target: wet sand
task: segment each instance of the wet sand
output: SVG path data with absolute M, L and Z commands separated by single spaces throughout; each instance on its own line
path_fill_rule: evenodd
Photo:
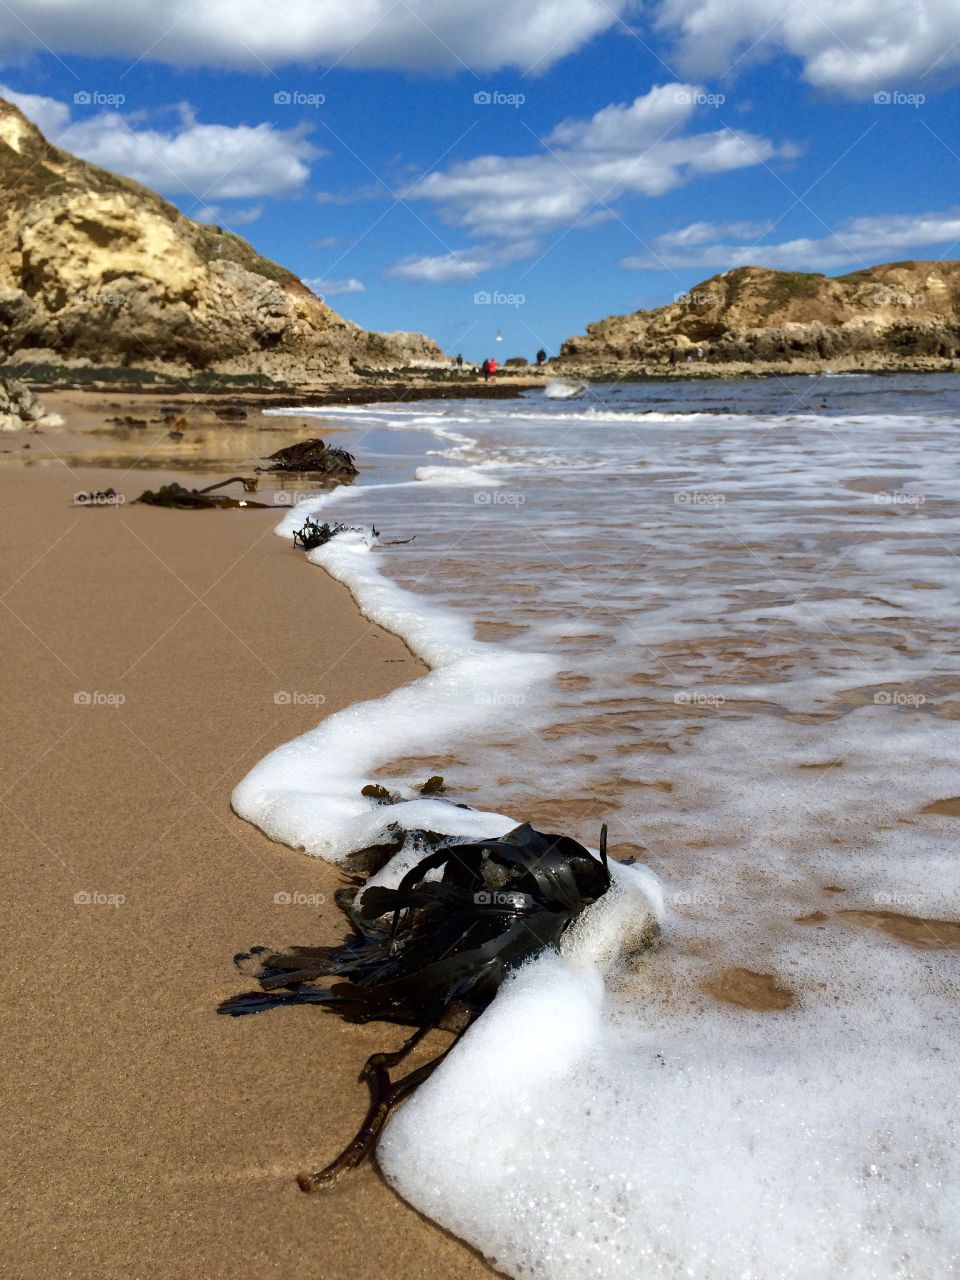
M 276 511 L 178 512 L 141 507 L 78 509 L 70 502 L 75 491 L 115 488 L 131 497 L 171 476 L 73 467 L 57 462 L 58 437 L 49 433 L 28 452 L 50 465 L 20 467 L 14 454 L 29 437 L 4 435 L 0 480 L 3 603 L 0 634 L 5 670 L 2 796 L 8 1059 L 3 1088 L 9 1199 L 0 1234 L 8 1273 L 19 1277 L 347 1277 L 370 1280 L 493 1274 L 470 1251 L 406 1207 L 370 1166 L 324 1197 L 307 1198 L 295 1187 L 295 1173 L 328 1160 L 352 1133 L 367 1099 L 355 1076 L 368 1053 L 401 1042 L 402 1028 L 348 1026 L 312 1007 L 235 1020 L 216 1015 L 218 1002 L 248 985 L 231 964 L 234 952 L 256 943 L 328 943 L 341 936 L 340 916 L 331 899 L 340 879 L 329 865 L 271 842 L 230 812 L 229 790 L 265 752 L 358 698 L 377 696 L 418 675 L 421 668 L 400 641 L 363 620 L 348 593 L 271 535 Z

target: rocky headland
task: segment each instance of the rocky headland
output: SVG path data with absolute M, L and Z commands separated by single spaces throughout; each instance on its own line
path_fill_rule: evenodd
M 269 379 L 300 385 L 352 379 L 358 371 L 434 365 L 444 359 L 438 345 L 419 333 L 371 333 L 339 316 L 288 270 L 259 255 L 245 240 L 221 228 L 192 221 L 150 189 L 90 164 L 50 144 L 16 107 L 0 98 L 0 363 L 28 367 L 132 367 L 174 377 L 203 372 Z
M 641 375 L 732 376 L 779 372 L 944 370 L 955 369 L 960 351 L 960 262 L 915 261 L 879 265 L 834 278 L 820 274 L 778 271 L 760 267 L 740 267 L 715 275 L 664 306 L 602 320 L 587 326 L 587 334 L 568 338 L 553 366 L 566 374 L 593 377 Z

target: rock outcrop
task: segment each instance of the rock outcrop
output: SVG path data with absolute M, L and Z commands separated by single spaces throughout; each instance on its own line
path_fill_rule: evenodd
M 355 367 L 392 368 L 442 360 L 439 347 L 421 334 L 372 334 L 336 314 L 290 272 L 260 255 L 245 241 L 222 228 L 196 223 L 149 189 L 87 163 L 53 146 L 12 104 L 0 99 L 0 359 L 56 365 L 84 359 L 98 365 L 181 371 L 260 374 L 300 383 L 348 376 Z
M 42 402 L 31 389 L 18 380 L 2 379 L 0 383 L 0 430 L 20 430 L 62 426 L 64 420 L 60 415 L 47 412 Z
M 845 369 L 949 368 L 960 354 L 960 263 L 916 261 L 880 265 L 836 278 L 745 266 L 719 274 L 690 290 L 671 304 L 652 310 L 611 317 L 588 326 L 586 336 L 570 338 L 561 348 L 560 365 L 585 372 L 689 368 L 688 362 L 704 372 L 722 372 L 724 366 Z

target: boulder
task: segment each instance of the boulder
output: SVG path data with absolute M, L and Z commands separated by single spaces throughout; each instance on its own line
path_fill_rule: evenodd
M 60 427 L 65 422 L 60 415 L 47 412 L 40 399 L 22 382 L 10 379 L 0 379 L 0 430 L 19 430 Z

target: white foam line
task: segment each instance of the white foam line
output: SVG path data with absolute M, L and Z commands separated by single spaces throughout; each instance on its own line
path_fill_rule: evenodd
M 500 835 L 517 823 L 505 815 L 463 809 L 440 799 L 412 799 L 388 809 L 359 794 L 378 768 L 399 756 L 432 755 L 460 744 L 461 736 L 494 726 L 508 708 L 520 706 L 532 688 L 555 673 L 557 661 L 545 655 L 514 652 L 475 640 L 471 622 L 398 586 L 378 571 L 374 546 L 363 533 L 343 533 L 308 554 L 310 560 L 347 585 L 365 617 L 404 638 L 413 653 L 433 668 L 427 676 L 381 699 L 354 704 L 266 756 L 236 787 L 231 801 L 236 812 L 276 840 L 335 862 L 379 840 L 393 823 L 474 838 Z M 352 500 L 367 490 L 354 488 L 320 496 L 286 513 L 275 532 L 288 537 L 307 514 L 316 515 L 336 502 Z M 437 472 L 450 471 L 453 483 L 467 484 L 466 469 L 428 468 Z M 409 487 L 413 484 L 449 482 L 439 475 L 386 488 Z

